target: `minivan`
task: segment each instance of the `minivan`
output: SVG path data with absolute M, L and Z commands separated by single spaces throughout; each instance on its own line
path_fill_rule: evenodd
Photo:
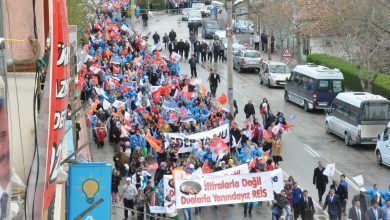
M 285 63 L 278 61 L 265 61 L 262 65 L 260 70 L 259 72 L 260 84 L 262 84 L 265 82 L 267 83 L 268 87 L 272 87 L 274 86 L 281 87 L 285 87 L 286 77 L 288 77 L 290 73 L 289 68 Z
M 327 115 L 325 121 L 325 129 L 328 134 L 333 133 L 343 138 L 346 145 L 359 144 L 375 144 L 377 141 L 378 134 L 381 133 L 390 120 L 390 101 L 383 97 L 378 95 L 374 95 L 366 92 L 344 92 L 338 94 L 334 100 L 331 106 L 327 111 Z
M 378 165 L 386 164 L 386 165 L 390 166 L 390 122 L 389 122 L 384 130 L 384 131 L 382 134 L 378 135 L 378 140 L 376 146 L 375 153 L 377 160 Z
M 309 64 L 296 66 L 291 73 L 290 77 L 286 79 L 284 98 L 286 102 L 293 102 L 303 107 L 304 111 L 307 111 L 315 109 L 326 109 L 330 106 L 337 94 L 344 91 L 343 74 L 337 69 L 331 69 L 324 66 L 307 63 Z

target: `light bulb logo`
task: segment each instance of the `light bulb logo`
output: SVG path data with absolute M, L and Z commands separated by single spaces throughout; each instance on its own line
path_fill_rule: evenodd
M 99 189 L 99 185 L 98 181 L 97 181 L 93 179 L 87 179 L 87 180 L 83 182 L 82 187 L 83 193 L 85 194 L 86 198 L 86 202 L 90 204 L 94 203 L 94 198 Z

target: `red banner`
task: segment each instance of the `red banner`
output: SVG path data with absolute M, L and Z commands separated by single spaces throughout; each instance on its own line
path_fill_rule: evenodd
M 50 8 L 49 8 L 51 32 L 51 56 L 49 74 L 51 74 L 51 82 L 47 82 L 51 84 L 49 107 L 50 105 L 49 122 L 49 130 L 46 167 L 45 174 L 44 203 L 43 210 L 45 214 L 53 198 L 55 192 L 57 175 L 58 169 L 60 165 L 60 158 L 65 130 L 65 126 L 67 111 L 67 107 L 69 100 L 70 67 L 68 63 L 69 59 L 69 52 L 68 26 L 66 2 L 65 0 L 51 0 L 49 3 Z

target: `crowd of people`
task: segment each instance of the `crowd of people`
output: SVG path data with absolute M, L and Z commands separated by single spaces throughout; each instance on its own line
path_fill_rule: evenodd
M 95 20 L 84 33 L 89 41 L 83 46 L 89 57 L 78 75 L 77 87 L 81 89 L 81 99 L 90 106 L 87 111 L 87 121 L 98 147 L 113 147 L 115 153 L 113 157 L 114 168 L 112 174 L 112 203 L 118 203 L 122 198 L 125 209 L 124 216 L 126 220 L 129 216 L 129 211 L 139 219 L 144 219 L 144 213 L 151 213 L 150 206 L 161 206 L 165 208 L 165 218 L 178 219 L 175 201 L 170 195 L 164 197 L 163 177 L 172 173 L 179 168 L 190 174 L 200 167 L 205 173 L 223 170 L 244 163 L 251 163 L 250 172 L 270 171 L 279 167 L 282 160 L 282 134 L 291 127 L 287 124 L 282 112 L 272 113 L 270 105 L 265 98 L 258 108 L 259 115 L 251 101 L 243 108 L 246 116 L 245 127 L 240 129 L 235 119 L 238 109 L 236 102 L 232 108 L 226 108 L 226 95 L 217 98 L 217 87 L 220 82 L 218 70 L 211 70 L 207 81 L 210 85 L 210 93 L 197 77 L 196 64 L 208 60 L 211 50 L 211 58 L 223 60 L 218 42 L 207 44 L 196 39 L 194 30 L 190 30 L 190 42 L 181 40 L 177 42 L 176 32 L 172 29 L 170 33 L 161 37 L 157 31 L 153 35 L 132 29 L 125 19 L 118 19 L 112 15 L 121 9 L 121 3 L 116 1 L 105 1 Z M 272 208 L 273 219 L 287 219 L 292 213 L 296 220 L 299 214 L 304 219 L 312 219 L 314 212 L 313 202 L 307 191 L 299 188 L 297 182 L 291 177 L 287 182 L 284 190 L 276 195 Z M 193 153 L 178 154 L 182 143 L 165 140 L 164 134 L 170 132 L 188 135 L 210 130 L 225 124 L 229 125 L 230 135 L 229 149 L 217 157 L 213 156 L 211 142 L 204 145 L 195 144 Z M 333 193 L 340 194 L 340 188 L 346 181 L 335 182 L 325 201 L 324 208 L 333 206 Z M 326 192 L 321 186 L 323 167 L 320 163 L 314 182 L 322 193 Z M 185 73 L 181 70 L 180 61 L 188 58 L 191 50 L 193 54 L 189 60 L 191 75 Z M 254 203 L 244 204 L 244 216 L 251 216 Z M 191 219 L 192 209 L 187 207 L 183 212 L 186 219 Z M 377 198 L 378 190 L 363 194 Z M 340 200 L 340 212 L 345 212 L 345 204 Z M 194 208 L 194 214 L 200 214 L 201 208 Z M 164 44 L 165 48 L 157 48 L 156 44 Z M 150 40 L 154 46 L 149 46 Z M 362 200 L 358 199 L 362 207 Z M 126 184 L 121 185 L 124 179 Z M 386 198 L 384 193 L 381 198 Z

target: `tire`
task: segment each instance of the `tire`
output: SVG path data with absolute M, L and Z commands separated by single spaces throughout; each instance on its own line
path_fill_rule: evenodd
M 348 132 L 345 132 L 344 138 L 344 142 L 346 146 L 351 146 L 351 138 Z
M 309 111 L 308 102 L 306 101 L 304 101 L 304 105 L 303 108 L 305 112 L 308 112 Z
M 327 134 L 331 134 L 331 130 L 328 122 L 326 122 L 325 125 L 325 130 Z
M 268 81 L 268 88 L 272 88 L 269 78 Z
M 376 153 L 376 157 L 377 163 L 379 166 L 382 166 L 382 159 L 380 151 L 378 150 Z
M 284 96 L 284 100 L 287 102 L 291 101 L 289 99 L 288 93 L 289 92 L 285 91 Z

